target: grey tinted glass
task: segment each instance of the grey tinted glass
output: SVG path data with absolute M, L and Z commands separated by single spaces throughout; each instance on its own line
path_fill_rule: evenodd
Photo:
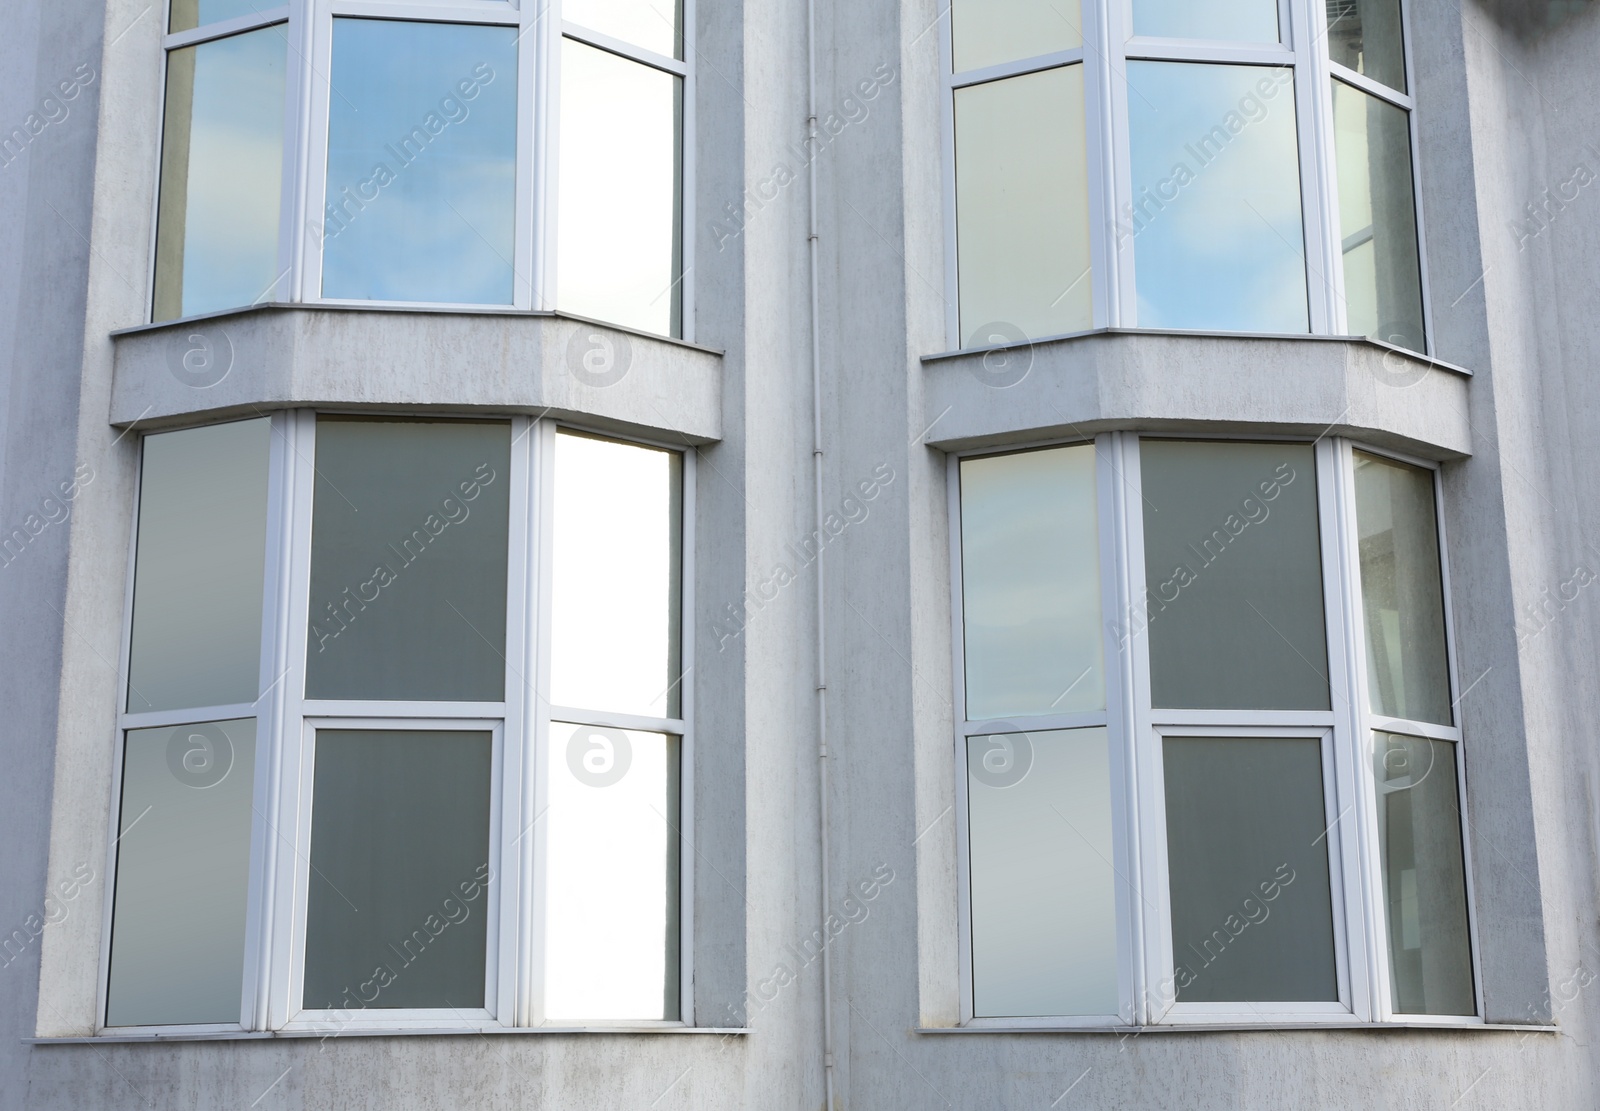
M 516 28 L 338 18 L 334 22 L 323 255 L 322 295 L 330 298 L 496 304 L 511 303 L 513 296 L 517 121 L 517 33 Z
M 960 72 L 1075 48 L 1082 45 L 1081 0 L 1062 0 L 1050 3 L 1039 3 L 1035 0 L 951 0 L 950 11 L 955 72 Z
M 1176 999 L 1181 1002 L 1285 1002 L 1334 1001 L 1338 996 L 1320 741 L 1312 739 L 1165 738 L 1163 750 Z
M 1139 326 L 1149 328 L 1305 333 L 1309 328 L 1293 73 L 1285 68 L 1136 61 L 1128 63 L 1133 205 L 1119 213 L 1116 234 L 1120 245 L 1131 239 L 1135 246 Z
M 551 697 L 553 704 L 657 717 L 679 717 L 681 536 L 681 456 L 676 453 L 563 432 L 557 434 L 553 518 Z
M 249 719 L 127 732 L 116 856 L 116 878 L 106 1022 L 108 1026 L 240 1023 L 250 859 L 256 722 Z
M 279 261 L 279 227 L 284 148 L 286 36 L 283 24 L 169 52 L 155 272 L 154 320 L 160 321 L 248 305 L 271 296 L 282 276 Z
M 680 744 L 675 736 L 552 722 L 545 777 L 547 807 L 544 816 L 546 834 L 545 1011 L 547 1020 L 678 1019 L 680 963 Z
M 484 1006 L 487 946 L 492 735 L 487 732 L 321 730 L 317 733 L 306 924 L 303 1006 L 309 1009 L 478 1008 Z
M 1106 729 L 970 737 L 967 744 L 974 1010 L 977 1016 L 1111 1015 L 1119 1010 L 1117 943 L 1110 772 Z
M 172 33 L 193 29 L 199 26 L 269 11 L 275 8 L 287 6 L 287 0 L 171 0 L 169 29 Z
M 129 665 L 128 711 L 133 712 L 253 703 L 260 692 L 260 661 L 268 504 L 270 420 L 260 419 L 147 436 L 144 440 Z
M 1417 351 L 1425 351 L 1422 293 L 1408 115 L 1403 110 L 1335 80 L 1333 96 L 1342 247 L 1348 328 L 1351 334 L 1365 335 Z
M 1094 446 L 1086 445 L 963 460 L 961 464 L 962 601 L 965 643 L 967 719 L 983 721 L 1014 715 L 1060 714 L 1105 708 L 1105 688 Z
M 1249 42 L 1278 42 L 1280 37 L 1277 0 L 1133 0 L 1134 34 L 1141 36 Z
M 988 346 L 1015 332 L 1031 339 L 1092 328 L 1093 322 L 1083 67 L 1075 65 L 964 88 L 955 92 L 956 172 L 961 334 L 963 346 Z
M 1328 0 L 1327 9 L 1329 54 L 1332 60 L 1400 91 L 1406 91 L 1404 55 L 1400 0 Z
M 497 422 L 398 422 L 321 418 L 317 430 L 306 691 L 307 698 L 475 701 L 500 701 L 504 693 L 510 425 Z
M 1393 718 L 1452 724 L 1452 712 L 1433 477 L 1431 472 L 1357 452 L 1355 468 L 1361 580 L 1371 711 Z
M 1476 1011 L 1454 746 L 1447 742 L 1377 734 L 1375 755 L 1378 790 L 1380 844 L 1394 1009 L 1400 1013 L 1474 1015 Z
M 681 330 L 681 158 L 682 81 L 678 77 L 565 38 L 562 45 L 557 298 L 564 311 L 659 334 L 676 336 Z
M 1307 444 L 1141 441 L 1146 571 L 1145 613 L 1133 615 L 1123 634 L 1135 635 L 1148 624 L 1152 699 L 1156 707 L 1208 709 L 1330 709 L 1314 451 Z
M 668 57 L 682 58 L 681 0 L 564 0 L 561 13 L 564 20 Z

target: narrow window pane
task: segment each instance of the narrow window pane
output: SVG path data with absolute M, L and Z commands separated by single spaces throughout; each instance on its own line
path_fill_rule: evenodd
M 1309 327 L 1293 71 L 1287 68 L 1135 61 L 1128 64 L 1133 183 L 1131 207 L 1124 207 L 1116 224 L 1119 244 L 1135 243 L 1139 327 L 1291 333 L 1308 331 Z
M 1156 707 L 1202 709 L 1330 709 L 1314 451 L 1308 444 L 1145 441 L 1141 441 L 1146 571 L 1146 596 L 1121 631 L 1125 639 L 1148 629 L 1152 698 Z
M 472 701 L 500 701 L 504 694 L 510 425 L 499 422 L 422 422 L 321 418 L 317 426 L 306 691 L 307 698 Z
M 161 321 L 249 305 L 268 297 L 280 279 L 279 228 L 282 187 L 285 104 L 286 25 L 278 25 L 169 52 L 155 272 L 154 320 Z
M 242 720 L 128 731 L 125 742 L 106 1020 L 108 1026 L 240 1023 L 250 862 L 256 722 Z
M 681 333 L 681 169 L 682 79 L 567 38 L 562 49 L 558 235 L 558 304 L 563 311 L 662 335 Z
M 1277 42 L 1280 38 L 1277 0 L 1133 0 L 1134 34 L 1140 36 L 1245 42 Z
M 513 298 L 517 123 L 517 29 L 510 27 L 356 19 L 334 19 L 325 211 L 323 215 L 323 297 L 449 303 L 508 304 Z
M 956 90 L 955 95 L 956 171 L 961 333 L 963 346 L 984 346 L 997 342 L 987 324 L 1006 324 L 1033 338 L 1085 330 L 1093 326 L 1083 66 L 1073 65 Z
M 493 748 L 492 733 L 472 731 L 319 730 L 316 738 L 306 930 L 303 1006 L 309 1009 L 479 1008 L 484 1007 L 490 872 L 489 843 Z
M 952 0 L 951 11 L 954 70 L 961 72 L 1075 48 L 1082 46 L 1081 0 L 1040 3 L 1035 0 Z
M 287 6 L 287 0 L 171 0 L 170 17 L 170 31 L 174 33 L 193 29 L 200 26 L 260 13 Z
M 1327 10 L 1329 54 L 1332 60 L 1402 92 L 1406 91 L 1404 51 L 1400 0 L 1327 0 Z
M 683 58 L 681 0 L 564 0 L 562 14 L 564 20 L 667 57 Z
M 1332 83 L 1341 229 L 1348 328 L 1351 334 L 1368 336 L 1417 351 L 1425 351 L 1421 279 L 1408 116 L 1407 112 L 1336 80 Z
M 961 461 L 962 584 L 968 720 L 984 721 L 1011 716 L 1072 713 L 1106 708 L 1096 489 L 1096 455 L 1092 443 L 1070 447 L 968 459 Z
M 1355 466 L 1360 566 L 1371 711 L 1384 716 L 1449 725 L 1453 723 L 1433 476 L 1429 471 L 1357 452 Z
M 267 544 L 270 420 L 255 419 L 144 437 L 129 665 L 128 712 L 253 703 L 259 694 L 265 557 Z
M 552 722 L 546 770 L 546 891 L 545 1016 L 551 1022 L 594 1020 L 677 1020 L 680 1016 L 680 838 L 680 746 L 678 737 Z
M 970 737 L 967 744 L 974 1010 L 978 1017 L 1113 1015 L 1119 1010 L 1115 877 L 1107 730 L 1097 729 Z
M 1378 785 L 1379 827 L 1394 1009 L 1407 1014 L 1475 1015 L 1476 1009 L 1454 744 L 1380 733 L 1376 735 L 1376 774 Z
M 670 718 L 680 716 L 681 455 L 562 431 L 557 434 L 553 518 L 551 698 L 555 705 Z
M 1338 1000 L 1321 744 L 1317 739 L 1168 738 L 1163 747 L 1176 999 L 1180 1002 L 1306 1002 Z

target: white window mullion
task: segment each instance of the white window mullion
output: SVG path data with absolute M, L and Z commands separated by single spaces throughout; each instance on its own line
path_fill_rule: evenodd
M 1323 4 L 1293 4 L 1296 79 L 1295 83 L 1306 250 L 1308 293 L 1312 334 L 1342 334 L 1346 327 L 1342 273 L 1342 261 L 1331 96 L 1326 36 L 1326 14 Z
M 548 834 L 549 789 L 543 771 L 546 766 L 551 717 L 549 699 L 553 588 L 551 572 L 553 545 L 555 422 L 537 421 L 530 436 L 534 500 L 531 583 L 533 656 L 527 675 L 532 684 L 533 711 L 527 715 L 533 730 L 527 748 L 530 757 L 524 787 L 529 812 L 520 834 L 528 894 L 524 899 L 524 956 L 529 970 L 525 980 L 525 1026 L 537 1027 L 545 1024 L 545 983 Z
M 532 15 L 525 11 L 522 50 L 532 47 L 533 58 L 522 66 L 523 73 L 531 73 L 529 82 L 534 96 L 534 120 L 532 153 L 533 183 L 531 192 L 533 256 L 531 307 L 537 311 L 553 311 L 557 304 L 557 216 L 561 57 L 561 0 L 526 0 Z
M 1108 206 L 1104 219 L 1110 236 L 1108 272 L 1104 281 L 1107 289 L 1107 326 L 1114 328 L 1131 328 L 1137 325 L 1137 293 L 1133 222 L 1126 214 L 1132 209 L 1132 179 L 1129 99 L 1126 44 L 1133 21 L 1128 0 L 1105 0 L 1105 19 L 1099 30 L 1102 49 L 1103 74 L 1100 83 L 1102 101 L 1103 152 L 1102 187 Z
M 296 0 L 305 6 L 300 39 L 307 69 L 301 88 L 303 125 L 296 150 L 297 181 L 296 198 L 304 219 L 298 230 L 298 301 L 309 302 L 320 300 L 327 198 L 326 194 L 332 54 L 332 19 L 329 0 Z

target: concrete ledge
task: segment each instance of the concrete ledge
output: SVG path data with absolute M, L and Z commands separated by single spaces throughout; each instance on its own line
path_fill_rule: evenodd
M 1119 429 L 1260 432 L 1264 426 L 1281 433 L 1348 434 L 1381 446 L 1439 460 L 1471 455 L 1472 435 L 1466 409 L 1470 372 L 1371 341 L 1339 337 L 1253 336 L 1105 330 L 1047 340 L 925 357 L 925 443 L 948 451 Z
M 438 311 L 273 304 L 115 332 L 111 424 L 146 428 L 297 406 L 548 414 L 623 433 L 670 433 L 691 444 L 721 439 L 721 354 L 708 348 L 551 313 Z

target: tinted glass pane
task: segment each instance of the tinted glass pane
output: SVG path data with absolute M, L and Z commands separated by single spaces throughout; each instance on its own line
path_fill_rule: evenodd
M 552 585 L 551 697 L 553 704 L 657 717 L 679 717 L 679 675 L 681 550 L 681 455 L 564 432 L 556 436 Z
M 321 730 L 317 734 L 306 929 L 303 1005 L 308 1009 L 477 1008 L 484 1006 L 488 913 L 490 800 L 492 775 L 492 735 L 487 732 Z
M 663 335 L 677 335 L 681 330 L 680 138 L 682 111 L 682 84 L 680 78 L 566 38 L 562 50 L 558 236 L 558 302 L 564 311 Z
M 1473 1015 L 1476 1011 L 1454 746 L 1447 742 L 1377 734 L 1375 758 L 1378 787 L 1380 845 L 1395 1010 L 1403 1013 Z
M 681 24 L 682 20 L 681 0 L 563 0 L 562 15 L 564 20 L 669 57 L 682 58 Z
M 510 425 L 497 422 L 411 422 L 322 418 L 317 429 L 306 691 L 307 698 L 475 701 L 500 701 L 504 693 Z
M 1330 57 L 1335 61 L 1400 91 L 1406 91 L 1404 55 L 1400 0 L 1327 0 L 1328 40 Z
M 133 730 L 126 735 L 106 1019 L 109 1026 L 240 1023 L 248 894 L 256 726 L 253 718 L 179 727 Z
M 1094 446 L 1087 445 L 963 460 L 961 466 L 962 581 L 968 720 L 983 721 L 1014 715 L 1070 713 L 1105 708 L 1105 687 Z
M 129 666 L 129 712 L 253 703 L 260 692 L 260 662 L 268 505 L 270 420 L 258 419 L 148 436 L 144 438 Z
M 1128 63 L 1133 205 L 1118 215 L 1117 240 L 1135 242 L 1139 327 L 1291 333 L 1309 329 L 1295 105 L 1291 69 L 1137 61 Z
M 171 0 L 170 17 L 170 32 L 178 32 L 193 29 L 199 26 L 269 11 L 275 8 L 287 6 L 286 0 Z
M 1084 330 L 1093 326 L 1083 68 L 1075 65 L 956 90 L 955 97 L 956 169 L 961 333 L 963 346 L 984 346 L 999 342 L 1008 329 L 986 327 L 1005 324 L 1031 338 Z
M 161 321 L 247 305 L 279 295 L 279 227 L 284 144 L 286 36 L 284 24 L 169 52 L 155 272 L 154 320 Z
M 1355 469 L 1361 579 L 1371 709 L 1375 714 L 1451 725 L 1452 712 L 1433 477 L 1431 472 L 1357 452 Z
M 1114 858 L 1107 731 L 1092 729 L 970 738 L 967 743 L 974 1007 L 977 1016 L 1111 1015 L 1119 1010 Z
M 1405 111 L 1335 80 L 1333 101 L 1348 331 L 1419 351 L 1425 351 L 1422 296 L 1408 116 Z
M 1148 624 L 1152 700 L 1159 708 L 1330 709 L 1314 455 L 1311 444 L 1141 441 L 1146 571 L 1145 614 L 1133 614 L 1123 635 L 1136 635 Z
M 1133 0 L 1134 34 L 1141 36 L 1251 42 L 1278 42 L 1280 37 L 1277 0 Z
M 1075 48 L 1082 45 L 1081 0 L 1063 0 L 1057 3 L 1039 3 L 1035 0 L 953 0 L 950 7 L 955 70 L 959 72 Z
M 323 296 L 331 298 L 497 304 L 511 303 L 513 292 L 517 119 L 517 32 L 516 28 L 337 18 L 334 23 L 325 211 L 323 215 Z
M 1322 770 L 1321 743 L 1315 739 L 1165 738 L 1163 749 L 1176 997 L 1179 1002 L 1284 1002 L 1335 1001 L 1338 996 Z
M 552 723 L 546 770 L 546 832 L 545 1013 L 548 1021 L 679 1018 L 680 897 L 679 892 L 679 740 L 659 734 Z

